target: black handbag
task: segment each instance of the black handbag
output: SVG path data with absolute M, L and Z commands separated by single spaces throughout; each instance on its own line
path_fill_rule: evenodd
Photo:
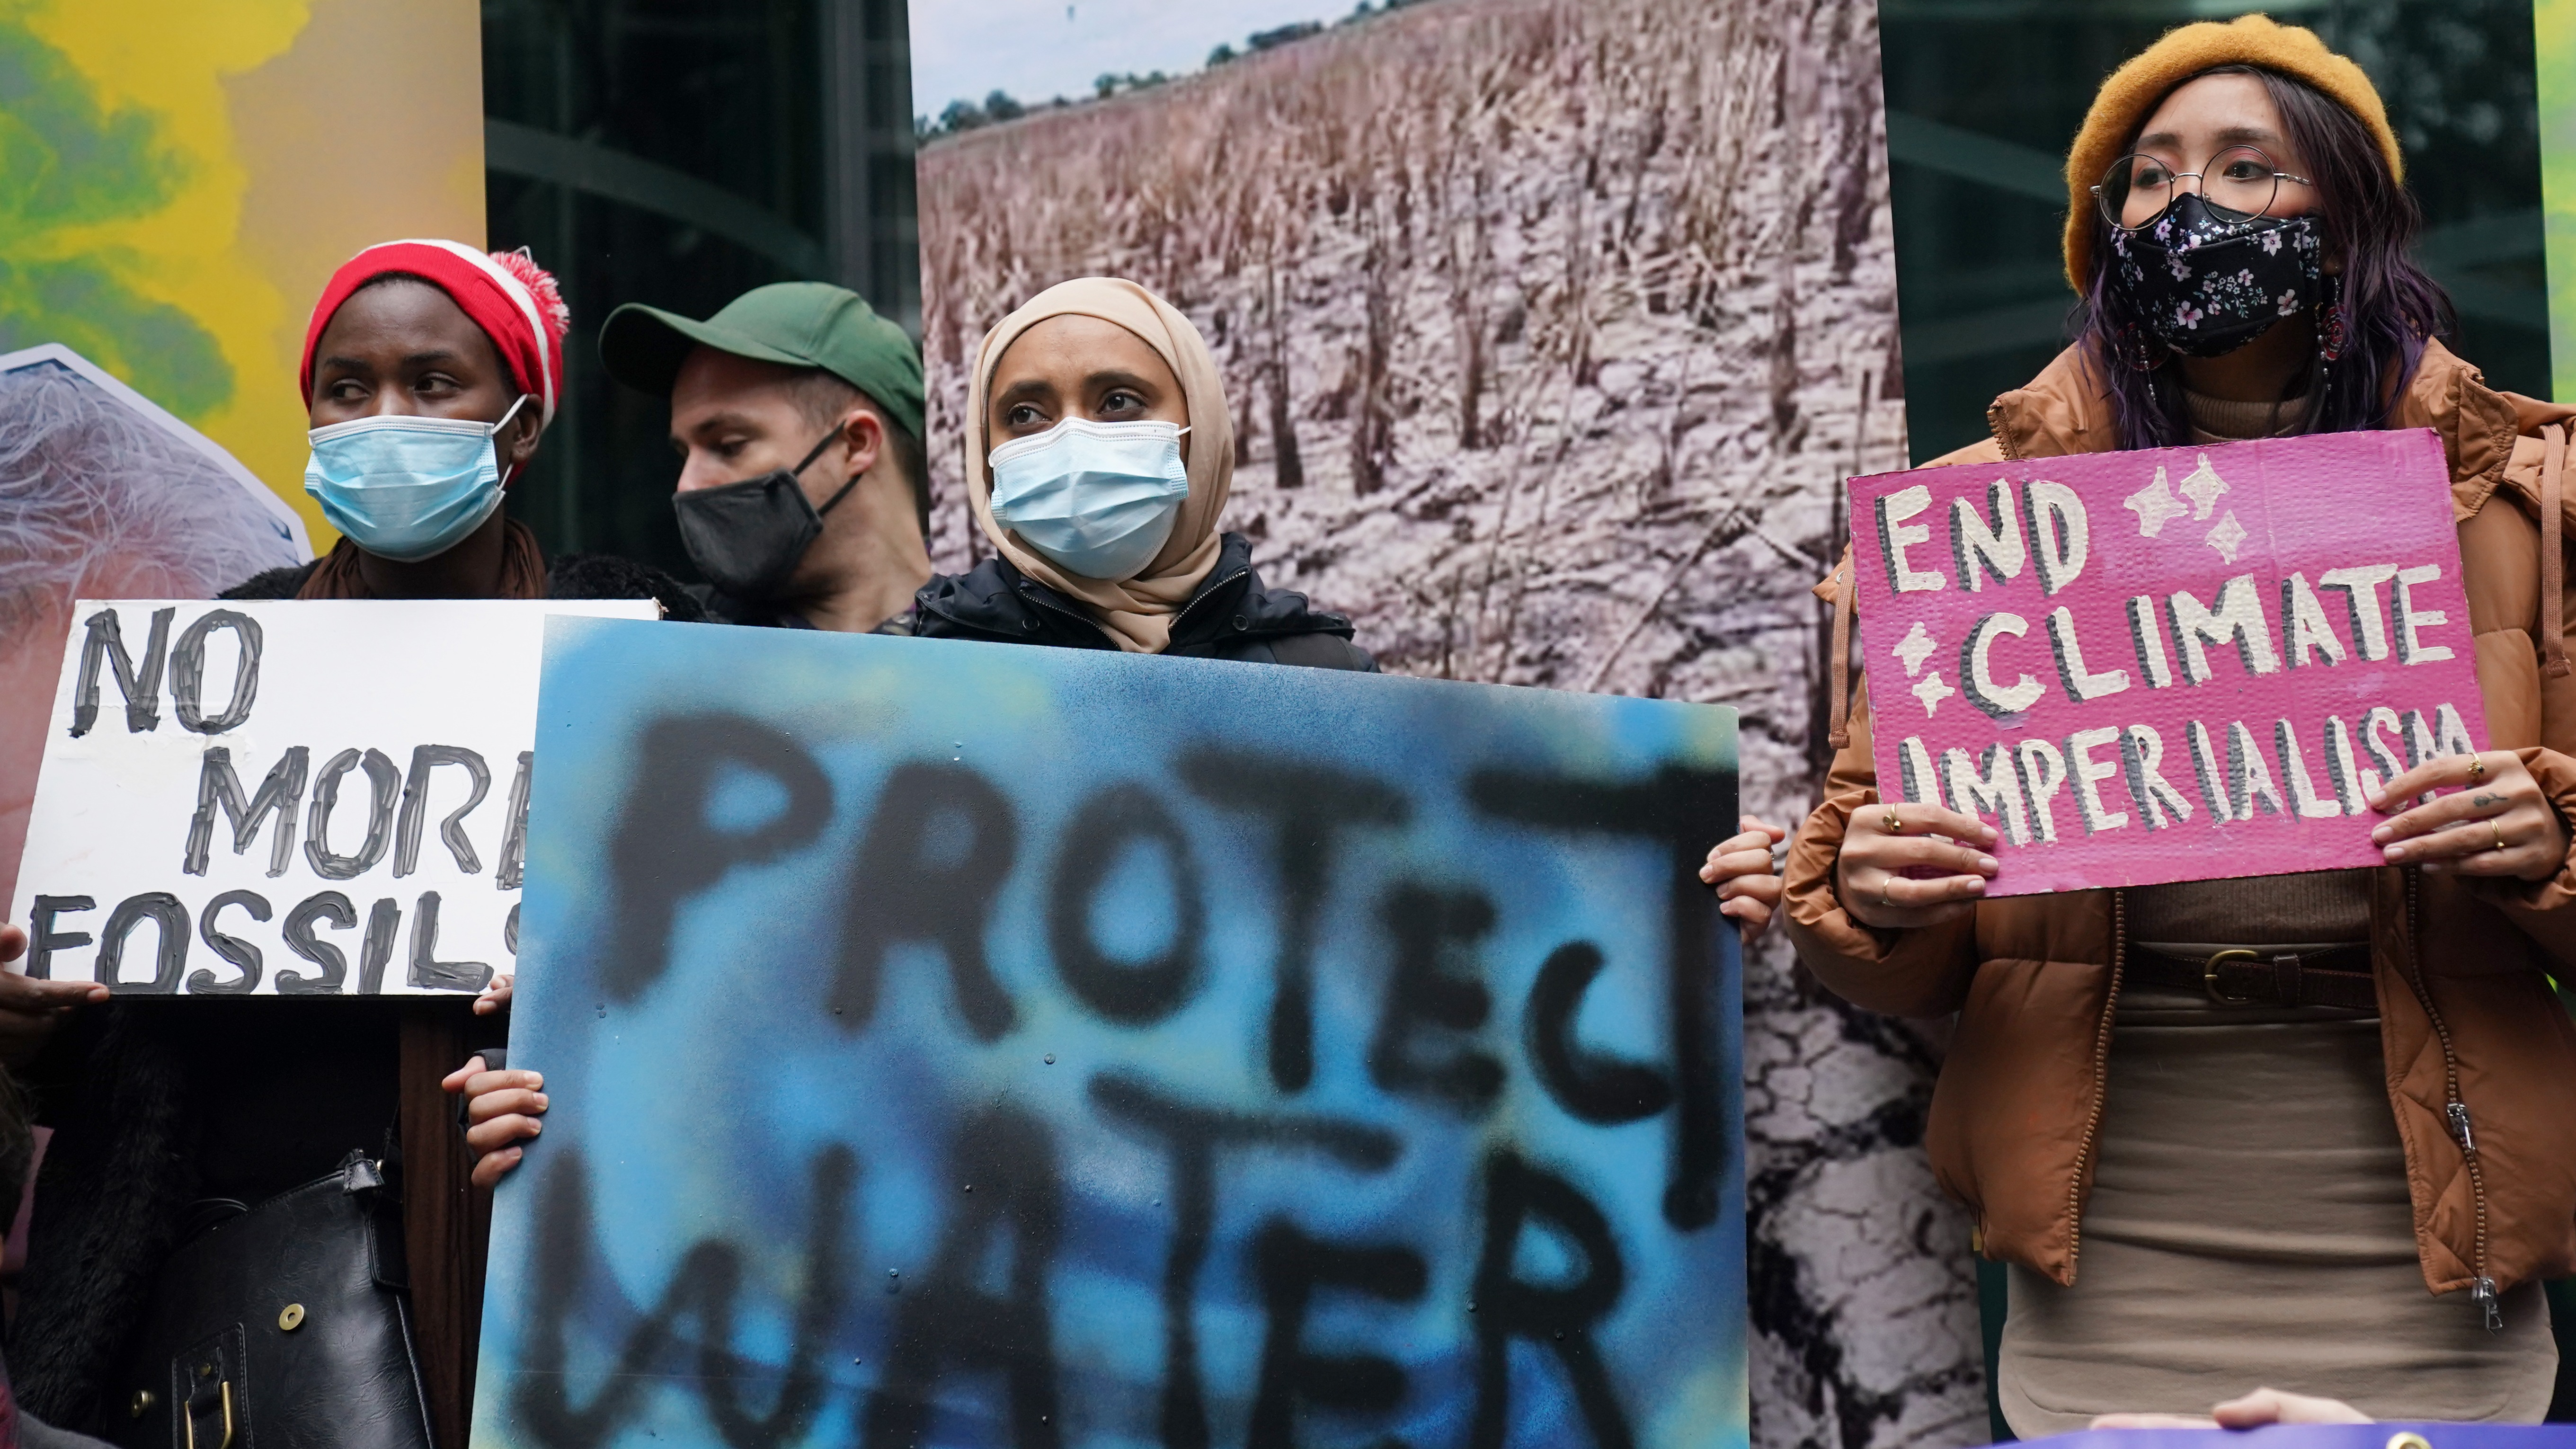
M 131 1366 L 124 1379 L 114 1439 L 124 1449 L 430 1449 L 431 1435 L 410 1325 L 399 1209 L 379 1163 L 353 1150 L 336 1172 L 247 1208 L 227 1201 L 199 1205 L 205 1215 L 172 1253 L 161 1274 Z

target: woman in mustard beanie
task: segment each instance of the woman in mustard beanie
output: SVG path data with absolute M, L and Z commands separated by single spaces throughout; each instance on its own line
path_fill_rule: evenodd
M 1925 1133 L 1936 1177 L 1974 1212 L 1978 1248 L 2010 1269 L 1997 1389 L 2007 1420 L 2023 1436 L 2085 1427 L 2099 1415 L 2184 1414 L 2238 1424 L 2302 1415 L 2537 1422 L 2549 1403 L 2557 1361 L 2540 1280 L 2576 1271 L 2576 1031 L 2548 984 L 2576 973 L 2576 884 L 2567 819 L 2576 813 L 2576 682 L 2566 660 L 2566 409 L 2498 392 L 2442 345 L 2450 304 L 2411 256 L 2419 218 L 2381 102 L 2360 69 L 2305 31 L 2250 17 L 2177 29 L 2107 80 L 2068 156 L 2067 276 L 2080 297 L 2077 339 L 2038 378 L 1994 401 L 1991 440 L 1938 461 L 1972 463 L 2354 429 L 2433 428 L 2445 445 L 2492 751 L 2431 762 L 2392 783 L 2363 822 L 2387 867 L 1983 901 L 1994 831 L 1933 804 L 1878 800 L 1865 701 L 1855 699 L 1824 802 L 1800 828 L 1784 872 L 1784 914 L 1801 958 L 1824 984 L 1862 1007 L 1908 1016 L 1959 1015 Z M 2399 813 L 2418 792 L 2462 787 L 2463 828 L 2435 830 Z M 2216 956 L 2274 967 L 2223 1002 L 2205 987 Z M 1848 563 L 1821 591 L 1849 607 Z M 2351 508 L 2377 503 L 2357 479 Z

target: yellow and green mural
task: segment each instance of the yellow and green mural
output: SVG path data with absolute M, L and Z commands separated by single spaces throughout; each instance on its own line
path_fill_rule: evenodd
M 334 537 L 301 490 L 305 420 L 293 379 L 309 307 L 332 268 L 364 245 L 391 237 L 434 235 L 480 243 L 484 232 L 478 11 L 468 0 L 0 0 L 0 352 L 52 341 L 69 345 L 216 440 L 303 513 L 317 549 Z

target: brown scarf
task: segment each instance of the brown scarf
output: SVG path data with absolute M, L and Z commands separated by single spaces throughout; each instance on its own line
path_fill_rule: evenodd
M 544 558 L 532 531 L 517 519 L 507 519 L 505 528 L 499 599 L 537 600 L 546 597 L 547 572 Z M 376 597 L 366 586 L 360 565 L 362 551 L 343 536 L 308 577 L 296 596 L 299 600 L 336 599 L 370 599 Z

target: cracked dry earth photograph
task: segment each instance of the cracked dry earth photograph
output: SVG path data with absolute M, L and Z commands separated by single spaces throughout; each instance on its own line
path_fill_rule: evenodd
M 1101 99 L 1026 108 L 926 136 L 917 159 L 936 567 L 960 571 L 987 549 L 961 504 L 960 425 L 970 361 L 984 330 L 1048 284 L 1085 273 L 1132 277 L 1186 311 L 1214 347 L 1234 413 L 1239 455 L 1226 526 L 1251 537 L 1263 576 L 1348 616 L 1388 672 L 1725 704 L 1740 710 L 1746 810 L 1793 825 L 1814 802 L 1825 762 L 1826 613 L 1809 592 L 1841 545 L 1840 479 L 1907 465 L 1875 13 L 1868 0 L 1422 0 L 1317 27 L 1177 79 L 1100 87 Z M 1938 1196 L 1919 1147 L 1941 1032 L 1843 1007 L 1806 978 L 1775 931 L 1747 963 L 1745 1044 L 1754 1444 L 1879 1449 L 1985 1443 L 1988 1420 L 1967 1219 Z M 914 34 L 935 25 L 941 0 L 915 0 Z

